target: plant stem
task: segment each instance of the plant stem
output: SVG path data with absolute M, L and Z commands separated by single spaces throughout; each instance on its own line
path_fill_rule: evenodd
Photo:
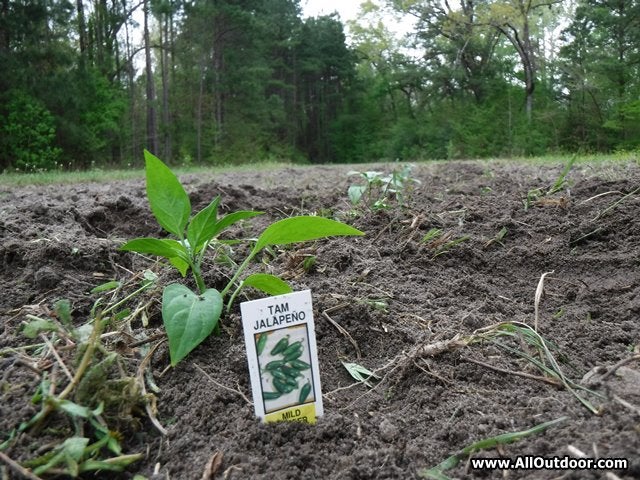
M 197 285 L 200 294 L 202 294 L 206 291 L 206 286 L 203 279 L 201 273 L 200 266 L 201 265 L 192 263 L 191 267 L 193 275 Z
M 226 286 L 221 293 L 221 296 L 224 298 L 227 293 L 228 293 L 230 289 L 239 277 L 243 270 L 247 267 L 249 263 L 255 256 L 258 252 L 258 250 L 253 249 L 238 268 Z
M 235 300 L 235 299 L 240 292 L 244 284 L 243 280 L 238 286 L 232 295 L 227 303 L 227 307 L 226 308 L 228 313 L 230 310 L 231 306 Z
M 103 316 L 117 308 L 129 300 L 145 290 L 151 286 L 153 282 L 149 282 L 133 292 L 118 302 L 101 312 Z
M 80 363 L 72 380 L 60 394 L 56 399 L 58 402 L 64 400 L 77 386 L 80 382 L 90 364 L 93 359 L 94 352 L 100 341 L 100 333 L 102 329 L 102 312 L 95 317 L 92 332 L 88 340 L 86 349 Z M 42 410 L 37 414 L 27 423 L 20 427 L 20 432 L 35 425 L 38 429 L 47 416 L 54 411 L 56 407 L 53 403 L 46 403 Z

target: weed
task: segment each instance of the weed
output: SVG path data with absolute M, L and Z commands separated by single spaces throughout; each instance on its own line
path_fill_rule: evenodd
M 430 244 L 431 242 L 436 240 L 436 239 L 442 235 L 442 230 L 436 228 L 432 228 L 426 233 L 422 239 L 422 242 L 426 244 Z
M 342 361 L 343 366 L 344 366 L 352 377 L 357 381 L 362 383 L 372 389 L 374 385 L 370 382 L 380 380 L 380 376 L 365 367 L 360 365 L 356 363 L 351 363 Z
M 131 319 L 139 312 L 138 308 L 132 313 L 123 305 L 154 285 L 156 277 L 152 272 L 147 272 L 131 294 L 124 294 L 125 286 L 116 281 L 110 281 L 92 289 L 93 293 L 104 294 L 94 304 L 87 321 L 76 327 L 73 322 L 70 301 L 63 299 L 54 303 L 53 312 L 46 316 L 28 315 L 22 333 L 28 338 L 42 337 L 44 343 L 34 348 L 34 354 L 42 357 L 41 361 L 32 363 L 50 365 L 41 375 L 39 385 L 32 396 L 32 403 L 39 406 L 39 410 L 33 417 L 17 426 L 1 446 L 0 450 L 10 446 L 28 431 L 39 432 L 52 419 L 56 427 L 66 420 L 71 427 L 47 428 L 47 432 L 64 436 L 39 451 L 38 456 L 24 462 L 24 467 L 30 468 L 34 475 L 50 475 L 76 477 L 85 472 L 100 471 L 121 472 L 130 464 L 142 458 L 143 454 L 123 454 L 119 429 L 136 427 L 139 422 L 136 417 L 146 409 L 151 412 L 152 396 L 147 395 L 141 377 L 125 376 L 120 355 L 107 349 L 101 340 L 103 331 L 125 317 Z M 51 354 L 57 363 L 43 361 Z M 60 384 L 65 377 L 69 382 L 62 389 Z M 64 377 L 55 374 L 64 371 Z
M 470 239 L 471 238 L 467 235 L 453 239 L 453 234 L 450 232 L 443 233 L 441 229 L 431 228 L 422 239 L 422 243 L 426 244 L 426 247 L 434 252 L 432 259 L 449 252 L 458 245 Z
M 477 451 L 496 447 L 502 445 L 510 444 L 532 435 L 540 433 L 550 427 L 565 421 L 569 417 L 563 417 L 534 426 L 529 429 L 521 431 L 502 434 L 475 442 L 459 451 L 459 452 L 449 457 L 435 467 L 417 472 L 420 477 L 436 480 L 450 480 L 443 472 L 454 468 L 461 462 Z
M 487 248 L 493 244 L 496 243 L 501 244 L 499 245 L 504 246 L 503 240 L 506 235 L 507 235 L 508 231 L 506 227 L 502 227 L 500 231 L 491 239 L 487 242 L 485 243 L 484 248 Z
M 630 192 L 624 195 L 622 198 L 608 206 L 607 208 L 600 212 L 599 213 L 592 221 L 596 221 L 609 212 L 614 209 L 623 202 L 630 197 L 631 197 L 639 192 L 640 192 L 640 187 L 637 187 L 637 188 Z
M 557 350 L 555 345 L 542 337 L 534 328 L 519 322 L 505 322 L 489 328 L 473 339 L 475 341 L 482 339 L 490 342 L 502 349 L 516 355 L 529 362 L 542 372 L 547 377 L 553 379 L 568 390 L 575 398 L 594 414 L 598 414 L 600 410 L 580 394 L 577 390 L 584 390 L 592 394 L 599 396 L 596 392 L 590 391 L 568 379 L 563 373 L 558 361 L 552 353 L 552 349 Z M 509 337 L 516 338 L 521 345 L 526 345 L 534 349 L 534 354 L 522 348 L 515 348 L 505 344 L 500 339 Z
M 386 299 L 382 298 L 356 298 L 355 301 L 357 304 L 366 306 L 371 308 L 375 310 L 381 311 L 385 313 L 389 313 L 388 312 L 389 305 Z
M 547 192 L 547 195 L 551 195 L 564 189 L 568 186 L 568 182 L 566 178 L 568 174 L 573 166 L 578 156 L 573 156 L 567 163 L 559 176 L 554 183 Z
M 317 259 L 315 255 L 309 255 L 304 258 L 303 263 L 302 265 L 305 272 L 305 273 L 309 273 L 315 268 L 316 262 Z
M 201 272 L 202 263 L 206 252 L 211 249 L 216 256 L 224 243 L 216 239 L 222 232 L 235 223 L 263 214 L 256 211 L 236 211 L 218 219 L 218 207 L 221 200 L 219 195 L 205 208 L 193 216 L 189 197 L 173 172 L 160 160 L 149 152 L 145 151 L 147 195 L 152 212 L 161 227 L 177 238 L 173 239 L 140 238 L 132 240 L 121 246 L 122 250 L 155 255 L 166 258 L 184 277 L 190 269 L 198 289 L 198 294 L 179 283 L 168 284 L 164 289 L 162 300 L 162 316 L 169 342 L 171 365 L 175 366 L 216 329 L 223 310 L 223 303 L 228 296 L 227 312 L 242 288 L 249 286 L 273 295 L 292 292 L 290 286 L 283 280 L 273 275 L 263 273 L 250 275 L 240 280 L 242 274 L 251 261 L 262 251 L 271 246 L 290 244 L 334 236 L 364 235 L 359 230 L 339 222 L 322 217 L 302 216 L 283 219 L 268 226 L 257 239 L 244 261 L 237 266 L 226 286 L 222 291 L 206 287 Z M 225 251 L 224 258 L 229 259 Z
M 524 323 L 512 321 L 500 323 L 479 329 L 468 336 L 464 337 L 457 335 L 451 339 L 439 341 L 431 344 L 418 347 L 408 358 L 412 359 L 416 356 L 428 357 L 466 347 L 473 344 L 484 342 L 489 342 L 501 349 L 529 362 L 543 373 L 543 376 L 533 376 L 525 372 L 507 371 L 497 368 L 483 362 L 469 359 L 468 360 L 504 373 L 508 373 L 542 381 L 566 388 L 575 398 L 594 414 L 599 414 L 600 410 L 580 394 L 577 390 L 581 390 L 598 397 L 603 398 L 598 393 L 580 386 L 566 377 L 551 350 L 558 350 L 554 344 L 546 340 L 532 327 Z M 520 348 L 514 347 L 502 341 L 512 339 Z
M 547 189 L 541 188 L 537 188 L 529 190 L 526 197 L 523 201 L 525 212 L 534 204 L 547 205 L 551 205 L 565 207 L 567 203 L 567 199 L 563 197 L 559 199 L 554 199 L 548 198 L 556 193 L 565 190 L 569 185 L 567 177 L 577 158 L 576 156 L 573 156 L 567 163 L 555 182 Z
M 363 172 L 355 171 L 348 172 L 348 176 L 357 175 L 363 179 L 366 183 L 351 185 L 348 190 L 348 195 L 350 200 L 353 205 L 363 204 L 374 210 L 380 210 L 390 208 L 390 203 L 394 198 L 400 207 L 405 206 L 405 195 L 413 184 L 418 184 L 421 182 L 411 176 L 411 171 L 413 167 L 410 165 L 406 165 L 400 170 L 393 170 L 391 174 L 387 175 L 382 172 L 374 171 L 367 171 Z

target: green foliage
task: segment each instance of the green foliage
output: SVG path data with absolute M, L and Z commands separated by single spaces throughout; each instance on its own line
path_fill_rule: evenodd
M 54 93 L 46 101 L 51 109 L 65 114 L 58 114 L 58 145 L 63 151 L 62 160 L 64 164 L 76 168 L 84 168 L 115 163 L 119 160 L 117 150 L 120 143 L 126 138 L 128 126 L 123 120 L 127 109 L 126 94 L 121 89 L 121 85 L 111 83 L 96 70 L 88 68 L 83 69 L 77 68 L 69 71 L 64 70 L 49 78 L 43 88 Z
M 356 363 L 346 362 L 342 361 L 343 366 L 346 368 L 349 373 L 356 381 L 360 382 L 369 387 L 373 389 L 374 385 L 373 382 L 380 380 L 381 377 L 374 372 L 371 371 L 365 367 Z
M 222 312 L 223 302 L 220 293 L 214 289 L 207 289 L 198 296 L 182 284 L 170 284 L 164 289 L 162 303 L 162 315 L 169 342 L 169 348 L 172 365 L 176 364 L 188 355 L 192 350 L 209 336 L 215 328 Z
M 47 429 L 48 444 L 39 449 L 36 457 L 26 460 L 21 464 L 37 475 L 50 475 L 76 478 L 87 472 L 122 472 L 132 463 L 143 458 L 143 454 L 123 454 L 121 429 L 130 428 L 136 414 L 149 406 L 153 397 L 145 392 L 140 378 L 125 376 L 120 355 L 101 342 L 101 333 L 110 325 L 114 325 L 127 309 L 122 306 L 155 284 L 156 276 L 147 270 L 141 283 L 134 282 L 132 292 L 127 291 L 133 286 L 111 281 L 94 288 L 91 292 L 108 294 L 97 299 L 88 317 L 84 322 L 72 321 L 71 303 L 65 299 L 55 301 L 52 314 L 45 318 L 28 315 L 23 331 L 28 338 L 43 337 L 51 348 L 56 347 L 58 363 L 69 375 L 51 375 L 46 370 L 42 372 L 39 384 L 32 396 L 32 403 L 38 410 L 33 416 L 16 427 L 0 446 L 0 450 L 9 447 L 27 431 L 34 435 L 43 428 Z M 34 355 L 49 355 L 50 349 L 33 349 Z M 55 414 L 55 428 L 48 428 L 51 415 Z M 73 364 L 72 374 L 66 369 Z M 32 358 L 34 363 L 42 359 Z
M 235 271 L 222 292 L 206 287 L 200 270 L 205 254 L 210 248 L 216 253 L 220 252 L 221 242 L 217 241 L 217 236 L 229 227 L 240 221 L 261 214 L 254 211 L 235 211 L 219 219 L 217 213 L 221 197 L 217 197 L 206 207 L 193 216 L 189 198 L 175 174 L 160 160 L 149 152 L 145 151 L 147 190 L 150 207 L 159 224 L 178 239 L 137 238 L 126 243 L 121 250 L 157 255 L 165 258 L 184 275 L 191 270 L 199 291 L 198 295 L 182 284 L 170 284 L 164 288 L 162 316 L 169 340 L 171 363 L 173 367 L 184 358 L 216 329 L 222 312 L 223 299 L 229 295 L 227 310 L 231 308 L 232 303 L 243 287 L 249 286 L 270 294 L 288 293 L 292 290 L 283 280 L 269 274 L 253 274 L 240 281 L 240 277 L 253 258 L 264 249 L 276 245 L 284 245 L 335 236 L 364 235 L 359 230 L 339 222 L 322 217 L 302 216 L 283 219 L 272 224 L 263 231 L 242 263 L 235 267 Z M 226 260 L 226 252 L 221 254 Z
M 420 477 L 436 480 L 449 480 L 451 479 L 442 472 L 454 468 L 461 462 L 476 452 L 481 450 L 494 448 L 501 445 L 505 445 L 516 442 L 529 436 L 541 433 L 550 427 L 554 426 L 566 420 L 569 417 L 560 417 L 560 418 L 542 423 L 526 430 L 502 434 L 474 442 L 443 461 L 435 467 L 417 472 Z
M 552 196 L 554 194 L 563 191 L 568 188 L 569 184 L 567 177 L 573 166 L 578 156 L 573 156 L 567 163 L 553 184 L 547 188 L 533 188 L 528 191 L 525 199 L 523 199 L 524 209 L 526 211 L 534 204 L 543 198 Z
M 157 139 L 163 159 L 190 164 L 235 164 L 262 159 L 308 162 L 346 162 L 542 155 L 559 151 L 599 151 L 636 150 L 640 145 L 640 71 L 640 32 L 634 20 L 640 13 L 637 1 L 585 0 L 572 9 L 559 1 L 550 6 L 539 0 L 522 5 L 514 1 L 452 2 L 444 9 L 438 0 L 365 2 L 359 19 L 349 24 L 353 46 L 347 46 L 343 25 L 335 15 L 302 19 L 299 1 L 151 1 L 151 38 L 167 47 L 156 51 L 150 78 L 139 69 L 131 39 L 139 27 L 132 15 L 135 5 L 127 0 L 120 2 L 29 2 L 5 2 L 0 29 L 0 93 L 0 169 L 29 171 L 63 166 L 70 169 L 136 164 L 149 137 Z M 415 30 L 401 39 L 386 25 L 385 6 L 416 18 Z M 23 95 L 22 104 L 13 94 L 14 90 Z
M 291 287 L 283 280 L 273 275 L 262 273 L 254 273 L 245 278 L 242 283 L 242 287 L 252 287 L 257 289 L 270 295 L 279 295 L 293 292 L 292 291 Z
M 6 93 L 3 97 L 8 100 L 6 116 L 3 120 L 0 129 L 0 144 L 2 155 L 7 157 L 0 164 L 23 171 L 29 172 L 55 169 L 62 150 L 55 146 L 55 125 L 54 118 L 42 103 L 21 90 L 13 90 Z
M 405 205 L 405 195 L 409 193 L 414 184 L 420 184 L 419 180 L 411 177 L 412 165 L 406 165 L 399 170 L 395 169 L 388 175 L 381 172 L 373 171 L 367 171 L 363 172 L 353 171 L 349 172 L 348 175 L 357 175 L 366 182 L 363 184 L 355 184 L 350 186 L 348 190 L 348 195 L 349 199 L 353 205 L 363 204 L 368 208 L 375 210 L 385 209 L 390 208 L 390 201 L 394 199 L 401 208 Z
M 145 151 L 146 190 L 148 199 L 151 209 L 159 224 L 168 232 L 177 236 L 180 240 L 184 240 L 184 231 L 191 214 L 191 206 L 189 197 L 173 172 L 156 157 L 149 152 Z M 189 226 L 191 231 L 198 227 L 201 231 L 203 223 L 194 217 L 193 223 L 194 227 Z M 214 205 L 213 220 L 212 224 L 215 225 L 215 211 L 217 207 L 217 201 Z M 201 212 L 205 214 L 212 209 L 207 208 Z

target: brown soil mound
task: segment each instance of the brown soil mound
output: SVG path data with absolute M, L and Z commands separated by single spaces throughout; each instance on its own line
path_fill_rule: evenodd
M 607 471 L 623 479 L 640 478 L 640 229 L 640 194 L 627 195 L 640 186 L 639 165 L 573 166 L 567 187 L 554 194 L 526 200 L 529 190 L 553 186 L 563 167 L 469 162 L 418 164 L 411 176 L 421 181 L 406 192 L 403 207 L 391 198 L 389 209 L 354 208 L 347 199 L 348 167 L 299 167 L 270 172 L 224 174 L 215 178 L 188 176 L 182 179 L 196 209 L 206 205 L 216 194 L 222 194 L 222 210 L 259 209 L 267 214 L 235 229 L 238 238 L 254 238 L 268 223 L 288 215 L 315 213 L 340 219 L 367 233 L 362 238 L 340 238 L 274 251 L 260 267 L 288 278 L 295 290 L 310 288 L 313 294 L 325 413 L 315 426 L 294 423 L 260 424 L 244 396 L 251 397 L 238 305 L 223 320 L 222 335 L 210 337 L 176 368 L 169 370 L 166 343 L 157 348 L 150 363 L 157 387 L 157 418 L 169 433 L 163 437 L 142 413 L 122 428 L 124 453 L 144 453 L 120 478 L 132 478 L 135 473 L 158 479 L 226 478 L 231 479 L 409 479 L 476 441 L 567 416 L 564 422 L 514 443 L 474 453 L 473 458 L 515 458 L 522 455 L 563 456 L 582 451 L 589 457 L 629 459 L 629 469 L 592 471 L 474 470 L 465 462 L 444 473 L 454 478 L 603 478 Z M 53 356 L 38 356 L 34 350 L 17 349 L 41 340 L 29 340 L 20 332 L 27 314 L 47 316 L 57 298 L 72 301 L 74 322 L 82 324 L 99 295 L 87 292 L 111 278 L 126 282 L 148 267 L 160 275 L 160 283 L 181 278 L 154 260 L 116 250 L 129 238 L 163 235 L 148 208 L 143 180 L 108 183 L 18 188 L 0 186 L 0 442 L 38 410 L 30 401 L 45 371 L 51 374 L 58 364 Z M 576 392 L 597 407 L 599 415 L 592 413 L 567 389 L 514 352 L 525 351 L 537 359 L 538 352 L 521 338 L 502 337 L 461 345 L 502 321 L 534 325 L 536 292 L 541 276 L 548 272 L 538 310 L 538 329 Z M 133 376 L 144 354 L 133 340 L 163 332 L 159 311 L 159 289 L 143 292 L 149 324 L 145 330 L 138 319 L 105 339 L 105 344 L 123 353 L 122 367 Z M 42 446 L 63 434 L 63 418 L 58 429 L 20 435 L 1 453 L 20 463 L 43 452 Z M 352 380 L 340 360 L 356 362 L 378 373 L 382 379 L 371 389 Z M 223 286 L 229 269 L 210 261 L 203 267 L 208 285 Z M 214 474 L 202 477 L 207 463 L 216 451 L 224 455 Z M 311 252 L 317 259 L 312 271 L 306 273 L 299 263 Z M 7 478 L 20 478 L 13 467 L 4 466 Z M 422 239 L 434 228 L 441 236 L 426 242 Z M 342 334 L 327 316 L 349 333 Z M 388 173 L 394 165 L 377 165 Z

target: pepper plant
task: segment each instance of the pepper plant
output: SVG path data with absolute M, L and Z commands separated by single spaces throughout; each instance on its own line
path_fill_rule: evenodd
M 322 217 L 302 216 L 287 218 L 271 224 L 259 236 L 244 261 L 237 266 L 229 281 L 222 291 L 207 287 L 203 279 L 201 268 L 205 253 L 222 244 L 216 238 L 230 226 L 240 221 L 263 214 L 257 211 L 235 211 L 218 219 L 219 195 L 207 206 L 193 215 L 189 197 L 176 176 L 162 161 L 149 152 L 145 150 L 146 189 L 150 208 L 160 226 L 175 238 L 137 238 L 126 243 L 121 250 L 154 255 L 166 258 L 184 277 L 190 270 L 199 291 L 194 292 L 182 283 L 171 283 L 164 288 L 162 299 L 162 316 L 168 338 L 171 363 L 174 367 L 216 329 L 223 310 L 224 301 L 227 300 L 227 312 L 243 287 L 250 286 L 271 295 L 275 295 L 292 292 L 291 287 L 283 280 L 276 276 L 263 273 L 256 273 L 243 277 L 245 269 L 256 255 L 264 249 L 274 245 L 284 245 L 334 236 L 364 235 L 361 231 L 340 222 Z

